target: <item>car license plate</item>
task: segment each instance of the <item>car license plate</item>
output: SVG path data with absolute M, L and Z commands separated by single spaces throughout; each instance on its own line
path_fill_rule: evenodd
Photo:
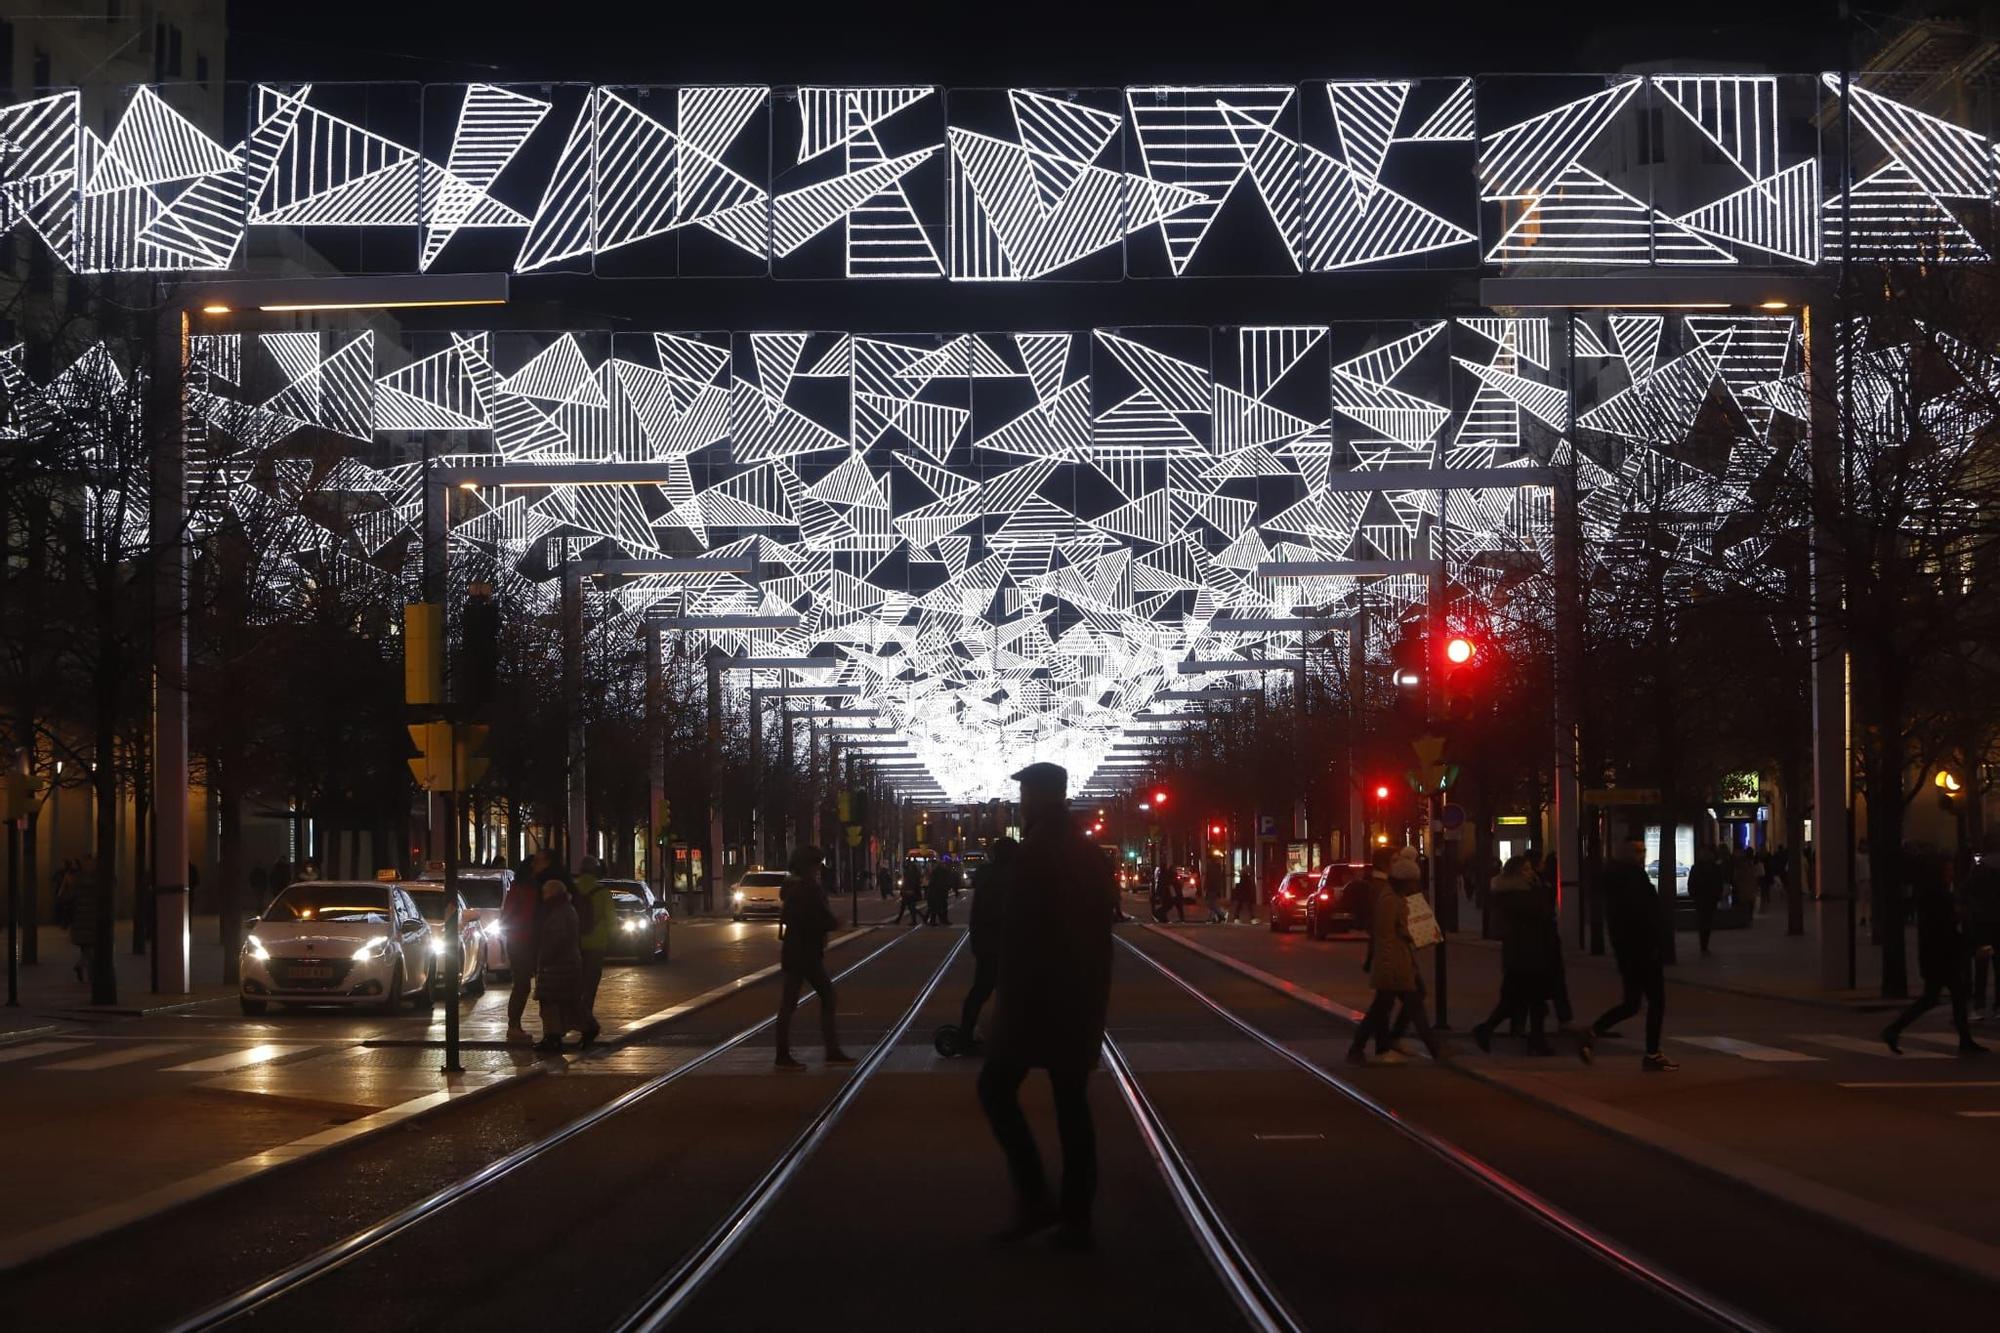
M 330 979 L 332 972 L 331 963 L 321 962 L 292 963 L 290 971 L 299 979 Z

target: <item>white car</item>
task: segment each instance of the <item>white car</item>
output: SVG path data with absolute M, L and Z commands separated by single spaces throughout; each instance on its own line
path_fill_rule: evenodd
M 504 977 L 511 971 L 501 924 L 504 898 L 514 879 L 513 871 L 503 868 L 460 868 L 454 880 L 466 909 L 466 917 L 480 926 L 483 974 Z M 443 871 L 427 871 L 420 877 L 423 883 L 443 883 Z
M 438 956 L 435 979 L 440 995 L 445 990 L 449 976 L 445 958 L 446 918 L 451 903 L 442 883 L 419 882 L 401 884 L 432 928 L 432 951 Z M 485 990 L 485 956 L 482 925 L 460 895 L 458 903 L 461 947 L 460 996 L 477 997 Z M 492 918 L 497 927 L 497 910 Z
M 781 912 L 780 891 L 787 875 L 780 870 L 748 870 L 731 888 L 731 913 L 734 920 L 740 922 L 752 915 L 778 917 Z
M 438 956 L 431 950 L 432 931 L 409 894 L 396 885 L 382 882 L 304 881 L 283 889 L 253 924 L 242 948 L 240 998 L 245 1014 L 262 1014 L 271 1002 L 297 1004 L 374 1005 L 384 1013 L 398 1013 L 407 1000 L 429 1008 Z

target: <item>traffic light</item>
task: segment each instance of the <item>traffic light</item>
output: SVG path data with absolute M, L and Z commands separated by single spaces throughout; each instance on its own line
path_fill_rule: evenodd
M 1447 661 L 1455 666 L 1462 666 L 1470 663 L 1477 653 L 1477 646 L 1473 641 L 1463 636 L 1452 636 L 1446 640 L 1444 654 Z
M 407 731 L 420 754 L 406 760 L 419 786 L 431 792 L 462 791 L 477 785 L 487 772 L 491 761 L 483 755 L 489 731 L 487 725 L 467 724 L 455 727 L 449 722 L 436 721 L 408 725 Z
M 1391 656 L 1394 708 L 1399 715 L 1411 721 L 1422 721 L 1425 709 L 1426 667 L 1421 627 L 1407 625 L 1394 643 Z
M 1219 841 L 1223 837 L 1225 829 L 1221 823 L 1211 823 L 1209 826 L 1209 832 L 1211 839 Z
M 443 627 L 442 606 L 436 603 L 412 602 L 404 607 L 403 636 L 406 704 L 422 707 L 436 707 L 444 703 L 443 678 Z
M 1487 656 L 1479 639 L 1467 634 L 1460 633 L 1447 636 L 1440 645 L 1439 684 L 1439 712 L 1445 719 L 1456 719 L 1468 713 L 1477 696 L 1481 672 Z
M 1168 800 L 1168 793 L 1165 789 L 1162 788 L 1153 790 L 1152 797 L 1152 805 L 1156 808 L 1164 807 Z
M 1377 784 L 1374 790 L 1375 799 L 1379 802 L 1386 802 L 1391 794 L 1391 787 L 1387 784 Z

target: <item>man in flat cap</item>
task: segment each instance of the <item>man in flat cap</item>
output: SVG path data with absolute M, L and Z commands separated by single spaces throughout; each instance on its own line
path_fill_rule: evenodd
M 1098 1063 L 1109 996 L 1116 885 L 1110 864 L 1070 820 L 1064 768 L 1050 763 L 1036 763 L 1017 773 L 1024 834 L 1004 910 L 999 985 L 989 1055 L 979 1079 L 979 1099 L 1006 1160 L 1017 1206 L 1014 1221 L 995 1238 L 1011 1242 L 1055 1226 L 1059 1246 L 1082 1249 L 1091 1245 L 1091 1211 L 1096 1181 L 1095 1135 L 1087 1098 L 1087 1075 Z M 1052 1205 L 1039 1151 L 1019 1103 L 1020 1088 L 1032 1068 L 1045 1068 L 1050 1076 L 1062 1152 L 1060 1204 Z

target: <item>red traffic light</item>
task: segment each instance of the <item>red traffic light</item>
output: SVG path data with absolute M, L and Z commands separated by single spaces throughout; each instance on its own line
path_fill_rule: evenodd
M 1387 800 L 1390 794 L 1390 789 L 1388 785 L 1384 784 L 1378 784 L 1375 789 L 1375 796 L 1378 801 Z
M 1168 798 L 1168 793 L 1163 789 L 1157 789 L 1152 794 L 1152 804 L 1157 807 L 1166 805 Z
M 1456 665 L 1463 665 L 1471 661 L 1477 654 L 1477 646 L 1471 639 L 1461 636 L 1454 636 L 1446 640 L 1444 651 L 1447 660 Z
M 1212 837 L 1221 837 L 1224 831 L 1223 825 L 1219 823 L 1212 823 L 1209 827 L 1209 832 Z

